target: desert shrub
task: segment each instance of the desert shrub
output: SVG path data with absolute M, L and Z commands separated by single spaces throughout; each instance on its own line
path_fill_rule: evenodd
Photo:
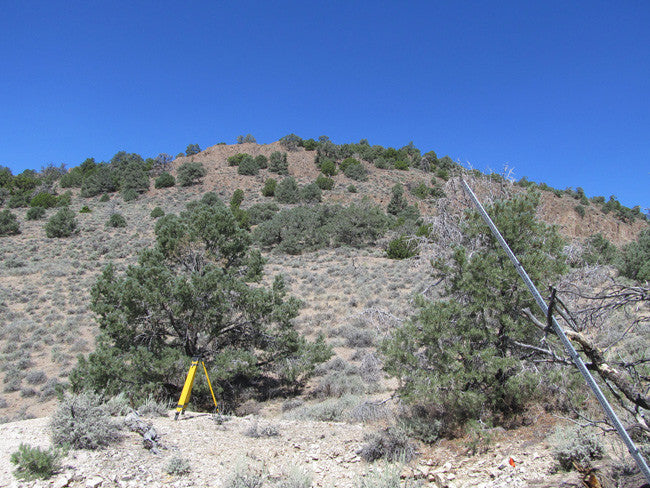
M 275 191 L 277 186 L 277 182 L 276 180 L 272 178 L 268 178 L 265 182 L 264 186 L 262 190 L 262 195 L 267 197 L 271 197 L 275 195 Z
M 302 144 L 302 139 L 295 134 L 291 133 L 281 138 L 279 141 L 285 150 L 290 151 L 294 151 L 298 149 Z
M 312 138 L 305 140 L 303 140 L 303 146 L 306 151 L 315 151 L 318 145 L 318 142 Z
M 357 189 L 355 185 L 350 185 L 347 187 L 347 191 L 350 193 L 357 193 Z
M 298 185 L 296 181 L 293 177 L 286 177 L 278 184 L 275 190 L 275 197 L 277 201 L 281 203 L 294 204 L 299 202 L 300 198 L 300 193 Z
M 118 181 L 117 176 L 111 169 L 109 165 L 105 163 L 102 163 L 97 165 L 95 170 L 84 179 L 81 186 L 81 196 L 87 198 L 106 193 L 111 193 L 117 191 L 118 187 Z
M 154 185 L 156 189 L 172 187 L 174 186 L 176 182 L 174 176 L 167 172 L 163 172 L 161 175 L 156 178 Z
M 300 198 L 302 201 L 310 203 L 319 202 L 322 200 L 322 195 L 320 187 L 316 183 L 312 183 L 302 187 L 300 190 Z
M 238 166 L 238 171 L 237 169 L 238 174 L 243 175 L 257 175 L 260 169 L 257 163 L 253 157 L 249 155 L 245 155 Z
M 246 135 L 241 135 L 237 136 L 237 144 L 250 143 L 256 143 L 256 138 L 250 133 Z
M 373 434 L 368 437 L 365 445 L 361 448 L 360 455 L 366 462 L 373 462 L 380 459 L 385 459 L 389 461 L 397 461 L 410 462 L 415 456 L 416 452 L 414 444 L 411 442 L 405 432 L 398 428 L 394 427 L 390 427 Z
M 123 215 L 122 215 L 118 213 L 113 213 L 109 218 L 104 226 L 109 227 L 117 228 L 126 227 L 127 223 L 126 220 Z
M 334 180 L 325 176 L 321 174 L 319 174 L 315 182 L 316 185 L 322 190 L 331 190 L 334 186 Z
M 10 460 L 18 468 L 13 472 L 17 478 L 23 480 L 48 479 L 61 469 L 60 461 L 61 457 L 61 452 L 55 448 L 43 449 L 39 447 L 33 447 L 27 444 L 21 443 L 17 451 L 12 454 Z
M 109 201 L 110 200 L 110 196 L 108 194 L 104 194 L 100 197 L 99 202 L 100 202 L 104 203 Z
M 357 164 L 352 164 L 346 167 L 344 171 L 345 176 L 351 179 L 358 181 L 366 181 L 368 176 L 368 172 L 366 168 L 362 164 L 358 162 Z
M 249 217 L 249 221 L 251 225 L 256 225 L 269 220 L 279 211 L 278 205 L 272 202 L 267 202 L 265 203 L 255 204 L 248 208 L 247 210 Z
M 265 156 L 260 154 L 254 158 L 255 162 L 260 169 L 264 169 L 268 168 L 268 158 Z
M 361 378 L 355 374 L 350 374 L 346 371 L 332 371 L 321 377 L 313 391 L 313 395 L 319 398 L 336 397 L 341 397 L 348 394 L 357 395 L 365 393 L 366 386 Z
M 128 188 L 122 192 L 122 197 L 125 202 L 130 202 L 138 199 L 138 193 L 135 189 L 131 188 Z
M 336 164 L 333 160 L 329 159 L 324 159 L 320 164 L 320 169 L 324 176 L 333 176 L 337 174 L 337 168 Z
M 177 173 L 177 177 L 179 185 L 185 187 L 194 185 L 200 183 L 200 180 L 208 173 L 202 163 L 198 162 L 186 162 L 179 166 Z
M 199 153 L 201 150 L 200 146 L 197 144 L 189 144 L 186 149 L 185 154 L 185 156 L 191 156 Z M 180 156 L 184 155 L 181 152 Z M 186 185 L 181 185 L 184 186 Z
M 351 348 L 370 347 L 375 344 L 376 336 L 375 330 L 358 327 L 352 324 L 348 324 L 340 328 L 338 332 L 346 341 L 346 345 Z
M 424 182 L 420 182 L 419 184 L 411 189 L 411 193 L 417 197 L 421 199 L 425 199 L 430 196 L 431 192 L 431 189 Z
M 190 473 L 192 469 L 188 460 L 179 456 L 173 456 L 169 461 L 165 467 L 165 473 L 177 476 L 183 476 Z
M 7 206 L 10 208 L 15 208 L 28 207 L 29 205 L 30 197 L 29 193 L 21 192 L 16 192 L 10 196 L 7 202 Z
M 158 206 L 157 206 L 151 211 L 150 216 L 151 218 L 156 219 L 165 215 L 165 212 Z
M 314 404 L 304 405 L 289 412 L 288 417 L 296 419 L 308 419 L 322 421 L 344 421 L 352 408 L 359 402 L 358 397 L 350 395 L 346 395 L 339 398 L 329 398 L 321 402 Z
M 60 210 L 49 219 L 45 226 L 46 236 L 49 238 L 58 238 L 69 237 L 77 232 L 77 221 L 75 217 L 75 213 L 67 207 Z
M 574 463 L 580 467 L 585 468 L 589 467 L 592 460 L 602 458 L 603 454 L 603 447 L 601 443 L 593 432 L 585 428 L 575 425 L 565 427 L 559 427 L 551 437 L 550 442 L 553 456 L 558 462 L 563 470 L 568 471 L 574 468 Z
M 582 259 L 588 264 L 594 265 L 597 264 L 603 265 L 614 264 L 617 260 L 619 256 L 619 250 L 608 240 L 602 234 L 598 233 L 589 237 L 586 241 Z
M 56 196 L 50 193 L 46 192 L 40 192 L 33 197 L 30 202 L 30 206 L 33 207 L 52 208 L 57 206 L 57 200 Z
M 408 237 L 402 235 L 390 241 L 386 250 L 387 258 L 400 260 L 410 258 L 418 254 L 418 249 L 417 242 L 408 238 Z
M 282 175 L 288 175 L 288 168 L 287 153 L 275 151 L 270 156 L 268 168 L 270 172 L 276 173 Z
M 230 201 L 230 205 L 231 209 L 238 208 L 239 208 L 244 199 L 244 194 L 243 190 L 239 189 L 236 189 L 233 193 L 233 194 Z M 215 201 L 213 204 L 216 203 Z
M 574 206 L 574 211 L 582 218 L 584 218 L 586 211 L 585 213 L 585 208 L 583 205 L 579 204 Z
M 27 210 L 26 216 L 27 220 L 39 220 L 43 218 L 45 216 L 46 212 L 45 208 L 41 207 L 32 207 Z
M 407 171 L 409 170 L 409 165 L 407 161 L 401 160 L 397 160 L 393 162 L 393 167 L 398 170 Z
M 398 183 L 393 186 L 391 190 L 392 196 L 390 201 L 387 207 L 387 213 L 397 216 L 399 215 L 407 208 L 408 204 L 404 197 L 404 193 L 403 186 Z
M 86 205 L 85 205 L 80 209 L 79 213 L 90 213 L 92 212 L 90 208 Z
M 137 411 L 141 416 L 148 417 L 168 417 L 168 411 L 170 406 L 168 401 L 164 400 L 160 400 L 156 398 L 152 395 L 150 395 L 137 407 Z
M 181 476 L 189 474 L 191 471 L 191 466 L 189 462 L 185 459 L 181 457 L 177 456 L 173 456 L 168 462 L 165 468 L 165 473 L 172 475 Z
M 650 281 L 650 229 L 645 229 L 638 236 L 637 241 L 630 243 L 623 247 L 618 268 L 620 273 L 624 276 L 639 281 Z
M 72 199 L 72 195 L 70 191 L 66 191 L 66 192 L 56 197 L 56 206 L 59 207 L 69 206 L 71 203 Z
M 262 471 L 248 464 L 238 463 L 233 474 L 224 481 L 224 488 L 262 488 L 264 485 L 265 477 Z
M 36 385 L 44 383 L 47 381 L 47 376 L 45 372 L 41 371 L 31 371 L 26 375 L 25 379 L 28 383 L 32 385 Z
M 292 466 L 282 479 L 275 484 L 275 488 L 311 488 L 313 484 L 312 476 L 297 466 Z
M 347 207 L 329 205 L 309 207 L 300 207 L 284 210 L 275 214 L 271 220 L 261 223 L 255 231 L 255 237 L 262 245 L 275 248 L 280 251 L 292 254 L 298 254 L 307 250 L 313 250 L 330 246 L 334 247 L 344 245 L 359 247 L 372 243 L 385 232 L 387 225 L 387 218 L 380 208 L 373 205 L 363 200 L 360 204 L 352 204 Z
M 250 426 L 244 430 L 243 435 L 249 437 L 255 438 L 264 437 L 276 437 L 280 435 L 278 428 L 272 424 L 267 424 L 260 426 L 257 420 L 254 420 Z
M 387 464 L 381 471 L 374 471 L 367 476 L 361 477 L 355 487 L 356 488 L 414 488 L 422 486 L 416 481 L 402 480 L 403 464 L 398 462 L 399 463 Z
M 229 166 L 238 166 L 244 158 L 248 156 L 248 154 L 244 153 L 238 153 L 238 154 L 228 157 L 227 160 Z
M 69 446 L 76 449 L 95 449 L 106 446 L 119 439 L 119 425 L 108 415 L 99 395 L 89 392 L 84 392 L 77 395 L 66 395 L 59 404 L 51 418 L 50 425 L 53 443 Z

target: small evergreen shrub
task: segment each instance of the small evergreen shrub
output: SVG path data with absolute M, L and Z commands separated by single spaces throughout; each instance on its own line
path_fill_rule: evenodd
M 586 429 L 579 426 L 570 426 L 562 428 L 558 428 L 551 437 L 552 452 L 553 456 L 558 462 L 563 470 L 568 471 L 574 468 L 574 463 L 580 467 L 586 468 L 590 466 L 592 460 L 602 458 L 603 454 L 603 446 L 594 433 Z
M 122 197 L 125 202 L 130 202 L 138 199 L 138 193 L 135 189 L 131 188 L 127 188 L 122 194 Z
M 177 177 L 179 185 L 183 187 L 190 186 L 200 183 L 200 180 L 208 173 L 202 163 L 198 162 L 185 162 L 178 168 Z
M 298 149 L 302 144 L 302 139 L 294 133 L 286 135 L 279 140 L 280 144 L 288 151 L 294 151 Z
M 417 197 L 421 199 L 425 199 L 430 196 L 430 189 L 424 182 L 420 182 L 418 185 L 411 189 L 411 193 Z
M 189 144 L 187 147 L 185 152 L 185 156 L 191 156 L 199 153 L 201 150 L 200 146 L 197 144 Z M 179 156 L 182 157 L 184 153 L 180 153 Z
M 341 171 L 345 173 L 346 169 L 351 166 L 361 164 L 358 160 L 352 157 L 349 157 L 345 159 L 340 163 L 340 167 Z
M 59 207 L 69 206 L 71 204 L 72 196 L 71 192 L 67 191 L 56 198 L 56 206 Z
M 233 208 L 239 208 L 244 199 L 244 194 L 243 190 L 239 189 L 236 189 L 233 193 L 233 195 L 230 201 L 230 207 Z
M 315 151 L 318 145 L 318 142 L 312 138 L 309 139 L 305 140 L 304 139 L 302 144 L 305 150 L 308 151 Z
M 269 220 L 279 211 L 278 205 L 272 202 L 268 202 L 253 205 L 247 209 L 250 225 L 256 225 Z
M 244 153 L 238 153 L 238 154 L 228 157 L 227 160 L 229 166 L 238 166 L 245 157 L 249 156 L 248 154 Z
M 119 438 L 119 426 L 108 414 L 99 395 L 89 392 L 84 392 L 77 395 L 68 395 L 64 397 L 51 419 L 50 424 L 53 444 L 66 444 L 75 449 L 95 449 L 106 446 Z
M 158 206 L 157 206 L 151 211 L 150 216 L 151 218 L 156 219 L 165 215 L 165 212 Z
M 255 162 L 260 169 L 264 169 L 268 168 L 268 158 L 265 156 L 260 154 L 254 158 Z
M 343 172 L 349 178 L 358 181 L 366 181 L 368 177 L 368 172 L 366 168 L 361 163 L 357 161 L 357 163 L 348 165 Z
M 586 241 L 584 252 L 582 258 L 588 264 L 592 265 L 601 264 L 599 265 L 613 264 L 618 259 L 619 255 L 618 249 L 609 240 L 599 233 L 589 237 Z
M 79 213 L 91 213 L 91 209 L 86 205 L 85 205 L 80 209 Z
M 350 193 L 357 193 L 357 190 L 356 186 L 351 184 L 347 187 L 347 191 Z
M 322 174 L 319 174 L 315 182 L 316 185 L 322 190 L 332 190 L 334 186 L 334 180 Z
M 287 153 L 276 151 L 271 154 L 269 161 L 269 165 L 268 168 L 270 172 L 276 173 L 282 175 L 288 175 L 288 168 Z
M 407 259 L 418 254 L 417 243 L 413 241 L 408 240 L 408 238 L 404 236 L 400 236 L 390 241 L 390 242 L 386 250 L 386 254 L 388 258 L 401 260 L 402 259 Z
M 45 215 L 46 211 L 44 207 L 32 207 L 27 210 L 26 216 L 27 220 L 38 220 L 42 219 Z
M 398 160 L 394 162 L 394 168 L 398 170 L 407 171 L 409 170 L 409 165 L 407 161 L 402 160 Z
M 50 193 L 44 192 L 40 192 L 31 199 L 30 204 L 31 208 L 32 207 L 54 208 L 57 204 L 57 200 L 56 196 Z
M 262 190 L 262 195 L 267 197 L 271 197 L 275 195 L 276 185 L 277 187 L 277 182 L 276 180 L 272 178 L 268 178 L 265 182 L 264 186 Z
M 257 163 L 254 158 L 249 155 L 245 155 L 238 166 L 238 171 L 237 169 L 238 174 L 243 175 L 257 175 L 259 172 L 259 167 Z
M 624 276 L 639 281 L 650 281 L 650 229 L 645 229 L 638 236 L 637 241 L 630 243 L 623 248 L 619 266 L 619 272 Z
M 574 206 L 574 211 L 582 218 L 586 217 L 585 216 L 585 208 L 583 205 L 579 204 Z
M 76 233 L 78 224 L 73 211 L 66 207 L 64 207 L 49 219 L 45 226 L 46 236 L 49 238 L 59 238 L 68 237 Z
M 320 188 L 315 182 L 310 184 L 306 185 L 300 189 L 300 197 L 302 201 L 310 203 L 321 202 L 322 198 L 322 193 Z
M 107 227 L 119 228 L 126 227 L 127 224 L 126 220 L 123 215 L 122 215 L 118 213 L 112 213 L 105 225 Z
M 322 173 L 326 176 L 333 176 L 337 174 L 337 168 L 336 163 L 332 160 L 330 159 L 326 159 L 321 162 L 320 168 Z
M 28 481 L 36 479 L 47 479 L 54 475 L 61 467 L 60 462 L 61 452 L 53 448 L 45 449 L 38 447 L 33 447 L 25 443 L 21 443 L 17 451 L 12 454 L 10 460 L 18 468 L 13 472 L 17 478 Z
M 275 190 L 275 196 L 278 202 L 283 203 L 294 204 L 299 202 L 300 198 L 300 193 L 298 185 L 295 179 L 291 177 L 287 177 L 282 180 L 277 186 Z
M 99 202 L 100 202 L 104 203 L 109 201 L 110 200 L 110 196 L 108 194 L 104 194 L 100 197 Z
M 161 175 L 156 178 L 154 185 L 156 189 L 172 187 L 174 186 L 176 182 L 174 176 L 167 172 L 163 172 Z

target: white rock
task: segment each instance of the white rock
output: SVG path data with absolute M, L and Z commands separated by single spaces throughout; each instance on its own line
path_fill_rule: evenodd
M 88 488 L 97 488 L 102 485 L 102 484 L 104 480 L 102 477 L 96 476 L 86 480 L 85 487 Z

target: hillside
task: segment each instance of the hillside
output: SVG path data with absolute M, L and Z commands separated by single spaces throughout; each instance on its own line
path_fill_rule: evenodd
M 56 396 L 75 364 L 77 355 L 92 352 L 99 327 L 90 308 L 90 290 L 106 264 L 113 263 L 118 272 L 135 263 L 139 252 L 153 245 L 156 220 L 150 213 L 158 206 L 167 214 L 182 212 L 187 204 L 212 191 L 227 204 L 237 188 L 245 192 L 241 209 L 274 201 L 260 192 L 268 178 L 283 179 L 265 168 L 255 175 L 242 175 L 227 159 L 241 153 L 269 158 L 275 151 L 287 152 L 288 173 L 302 186 L 313 183 L 321 173 L 315 162 L 318 153 L 300 147 L 288 152 L 279 141 L 265 146 L 252 143 L 212 146 L 194 155 L 175 158 L 169 170 L 178 180 L 178 169 L 185 163 L 201 163 L 207 172 L 197 184 L 156 189 L 153 184 L 134 201 L 126 201 L 116 192 L 103 202 L 99 195 L 85 198 L 73 187 L 70 208 L 76 215 L 79 232 L 65 239 L 47 238 L 43 220 L 28 220 L 26 208 L 11 209 L 18 217 L 20 234 L 0 237 L 0 345 L 3 389 L 0 399 L 0 415 L 8 424 L 0 429 L 13 444 L 18 439 L 45 445 L 42 428 L 57 404 Z M 270 285 L 276 276 L 284 275 L 290 293 L 304 303 L 295 322 L 298 330 L 310 338 L 324 334 L 336 357 L 321 367 L 296 401 L 305 418 L 294 418 L 282 400 L 251 398 L 231 413 L 240 415 L 213 433 L 225 445 L 238 447 L 227 454 L 210 447 L 209 456 L 218 456 L 219 464 L 201 465 L 195 486 L 223 486 L 208 480 L 225 475 L 236 457 L 248 456 L 266 464 L 271 476 L 281 477 L 278 466 L 309 465 L 319 486 L 355 486 L 353 480 L 369 469 L 354 453 L 364 443 L 364 434 L 391 422 L 400 402 L 390 402 L 393 411 L 377 421 L 362 417 L 350 420 L 351 406 L 390 398 L 397 386 L 396 380 L 383 375 L 377 348 L 379 341 L 417 312 L 415 296 L 422 293 L 435 298 L 446 286 L 433 278 L 429 259 L 439 256 L 442 236 L 432 248 L 422 242 L 420 259 L 388 259 L 385 249 L 399 231 L 391 230 L 364 246 L 324 247 L 290 255 L 267 247 L 262 250 L 267 261 L 263 284 Z M 424 223 L 432 223 L 434 230 L 444 233 L 445 222 L 458 221 L 470 205 L 460 185 L 461 175 L 468 180 L 481 200 L 487 203 L 526 190 L 503 177 L 457 168 L 449 175 L 418 170 L 381 169 L 362 159 L 368 179 L 355 181 L 340 171 L 332 177 L 335 187 L 322 193 L 322 204 L 348 205 L 366 199 L 385 210 L 391 201 L 395 184 L 402 184 L 407 203 L 417 207 Z M 429 449 L 422 444 L 421 466 L 442 468 L 450 458 L 453 468 L 437 486 L 472 486 L 472 479 L 483 480 L 485 486 L 555 486 L 544 480 L 552 464 L 545 438 L 556 420 L 541 411 L 529 413 L 514 437 L 497 431 L 487 451 L 476 457 L 463 453 L 471 438 Z M 541 190 L 537 218 L 557 227 L 568 243 L 577 246 L 597 232 L 619 247 L 633 241 L 649 225 L 642 219 L 622 219 L 593 202 L 581 205 L 583 216 L 576 209 L 578 199 L 567 192 Z M 70 486 L 84 486 L 85 480 L 101 473 L 91 466 L 101 465 L 111 474 L 101 486 L 138 486 L 144 482 L 189 486 L 160 473 L 168 454 L 155 459 L 138 447 L 138 439 L 130 433 L 120 446 L 97 455 L 75 454 L 70 460 Z M 192 421 L 175 423 L 162 418 L 154 421 L 172 452 L 181 451 L 193 459 L 201 459 L 213 422 L 197 415 Z M 255 419 L 280 425 L 281 437 L 253 447 L 240 434 Z M 342 412 L 334 419 L 351 422 L 315 422 L 313 410 L 329 402 Z M 139 473 L 123 474 L 119 465 L 135 456 L 145 465 Z M 125 216 L 126 227 L 106 227 L 106 222 L 115 212 Z M 442 191 L 436 196 L 418 197 L 416 189 L 422 185 Z M 511 455 L 523 464 L 511 472 L 502 460 Z M 320 394 L 321 390 L 341 388 L 352 397 Z M 270 462 L 263 457 L 271 451 L 282 461 Z M 349 376 L 342 388 L 336 374 Z M 192 436 L 188 437 L 182 425 L 192 425 Z M 295 204 L 278 204 L 280 209 L 294 208 Z M 318 457 L 308 460 L 309 456 L 315 448 Z M 575 472 L 569 478 L 578 487 Z M 46 219 L 57 211 L 49 209 Z M 91 211 L 79 213 L 85 205 Z

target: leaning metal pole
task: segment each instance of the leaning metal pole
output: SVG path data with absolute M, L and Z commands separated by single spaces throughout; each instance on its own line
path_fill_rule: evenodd
M 650 484 L 650 470 L 645 460 L 623 426 L 579 355 L 554 317 L 551 315 L 553 329 L 563 344 L 568 353 L 583 376 L 628 449 L 646 479 Z M 532 294 L 543 313 L 548 316 L 548 307 L 540 293 L 517 258 L 512 251 L 487 213 L 467 183 L 462 179 L 464 187 L 483 219 L 490 228 L 493 234 L 514 265 L 518 273 Z

